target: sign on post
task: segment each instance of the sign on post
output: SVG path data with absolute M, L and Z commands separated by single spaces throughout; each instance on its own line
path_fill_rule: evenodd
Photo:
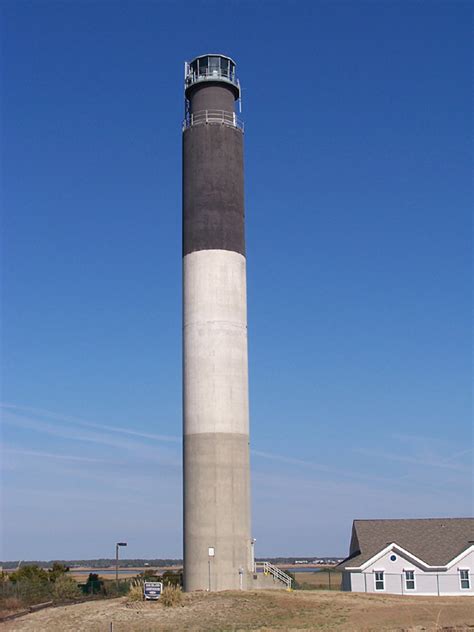
M 156 582 L 144 581 L 144 600 L 156 600 L 160 598 L 163 588 L 162 582 Z

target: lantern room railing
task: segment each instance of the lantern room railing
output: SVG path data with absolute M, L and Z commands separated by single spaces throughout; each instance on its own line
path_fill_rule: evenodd
M 185 88 L 202 81 L 225 81 L 230 83 L 237 87 L 240 92 L 240 84 L 238 79 L 236 78 L 235 69 L 230 70 L 223 68 L 216 68 L 200 67 L 198 71 L 187 65 L 185 76 Z
M 220 110 L 204 110 L 188 114 L 183 122 L 183 131 L 190 127 L 201 124 L 221 124 L 237 128 L 244 131 L 244 124 L 242 120 L 238 118 L 235 112 L 231 112 Z

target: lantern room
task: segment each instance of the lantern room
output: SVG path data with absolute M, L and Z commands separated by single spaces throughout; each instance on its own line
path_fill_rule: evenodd
M 236 99 L 240 98 L 240 85 L 235 73 L 235 62 L 229 57 L 219 54 L 208 54 L 197 57 L 190 62 L 185 62 L 185 93 L 187 98 L 192 87 L 203 82 L 224 83 L 229 84 L 232 88 Z

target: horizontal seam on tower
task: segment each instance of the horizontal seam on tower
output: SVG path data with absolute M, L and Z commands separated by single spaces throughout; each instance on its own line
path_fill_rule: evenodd
M 216 324 L 225 324 L 244 329 L 247 329 L 247 324 L 238 323 L 230 321 L 220 320 L 204 320 L 202 321 L 194 321 L 183 324 L 183 328 L 193 325 Z
M 230 248 L 196 248 L 188 251 L 183 254 L 183 258 L 190 254 L 193 254 L 197 252 L 222 252 L 238 254 L 239 255 L 246 259 L 246 255 L 240 251 Z

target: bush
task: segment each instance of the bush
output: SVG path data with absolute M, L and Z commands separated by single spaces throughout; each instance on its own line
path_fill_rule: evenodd
M 49 581 L 55 582 L 58 578 L 62 576 L 69 571 L 69 567 L 68 567 L 63 564 L 58 562 L 54 562 L 51 569 L 48 570 Z
M 103 581 L 103 589 L 102 594 L 107 597 L 114 598 L 124 596 L 128 594 L 130 585 L 130 579 L 125 579 L 119 580 L 118 585 L 115 580 L 107 579 Z
M 58 576 L 54 583 L 53 592 L 54 598 L 60 600 L 77 599 L 81 597 L 81 592 L 75 580 L 71 577 L 66 575 L 61 575 L 63 576 Z
M 174 586 L 183 586 L 183 576 L 182 572 L 165 571 L 162 575 L 161 580 L 159 580 L 163 582 L 163 586 L 169 585 Z
M 141 578 L 146 581 L 161 581 L 160 575 L 154 570 L 152 569 L 145 569 L 145 570 L 137 576 Z
M 129 591 L 127 596 L 129 601 L 142 601 L 144 597 L 143 593 L 144 589 L 143 582 L 138 579 L 131 580 Z
M 13 596 L 20 598 L 25 605 L 31 605 L 50 600 L 51 598 L 53 584 L 47 581 L 43 581 L 36 578 L 31 579 L 24 579 L 20 581 L 13 582 L 9 582 L 2 584 L 2 592 L 4 597 Z
M 7 611 L 14 611 L 12 612 L 18 611 L 24 609 L 25 605 L 21 599 L 15 596 L 10 596 L 4 598 L 0 600 L 0 610 L 4 612 Z
M 25 565 L 9 575 L 9 578 L 13 583 L 25 581 L 38 582 L 40 583 L 48 581 L 49 577 L 48 573 L 43 569 L 36 565 Z
M 176 586 L 168 585 L 163 589 L 160 600 L 165 607 L 174 607 L 181 604 L 182 600 L 182 595 L 181 586 Z
M 90 573 L 86 583 L 82 585 L 82 590 L 84 594 L 92 595 L 93 594 L 105 594 L 104 581 L 99 578 L 98 574 L 94 573 Z

